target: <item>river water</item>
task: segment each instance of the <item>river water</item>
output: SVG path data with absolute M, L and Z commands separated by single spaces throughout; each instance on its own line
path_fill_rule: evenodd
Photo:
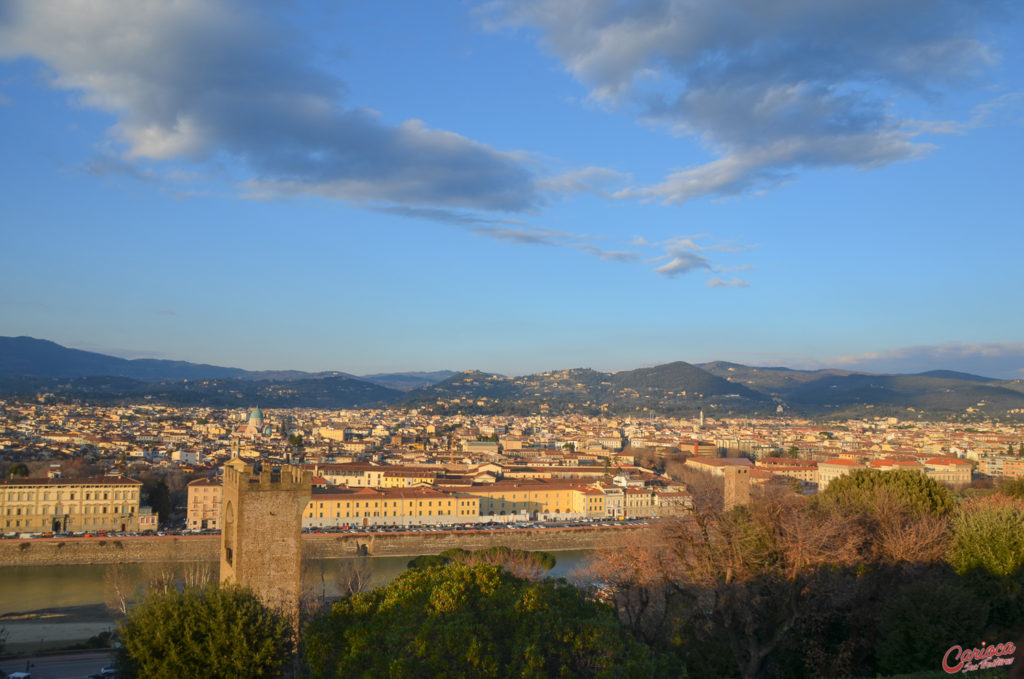
M 105 580 L 111 565 L 55 565 L 51 566 L 14 566 L 0 568 L 0 616 L 15 613 L 24 613 L 46 609 L 101 605 L 105 602 Z M 337 574 L 342 564 L 353 559 L 308 559 L 304 567 L 303 588 L 328 597 L 337 596 Z M 369 566 L 372 586 L 385 585 L 406 569 L 411 557 L 370 557 L 365 560 Z M 588 550 L 551 551 L 558 561 L 550 573 L 551 577 L 565 577 L 571 579 L 573 572 L 583 565 L 592 553 Z M 127 564 L 123 566 L 126 582 L 144 582 L 155 570 L 172 569 L 181 576 L 186 565 L 166 563 L 162 564 Z M 217 563 L 204 563 L 216 579 Z

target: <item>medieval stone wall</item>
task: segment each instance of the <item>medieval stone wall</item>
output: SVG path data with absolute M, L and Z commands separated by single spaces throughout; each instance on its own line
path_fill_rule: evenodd
M 456 547 L 473 550 L 502 545 L 520 549 L 553 551 L 597 548 L 622 531 L 642 530 L 643 526 L 623 526 L 619 527 L 587 527 L 478 531 L 364 534 L 323 534 L 302 536 L 303 555 L 307 558 L 353 557 L 363 545 L 370 556 L 414 556 L 438 553 Z M 177 536 L 97 539 L 91 538 L 0 540 L 0 566 L 135 563 L 218 561 L 221 542 L 219 536 Z

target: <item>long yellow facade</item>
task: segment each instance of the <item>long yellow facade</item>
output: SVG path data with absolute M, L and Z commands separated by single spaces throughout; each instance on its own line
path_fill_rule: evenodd
M 35 478 L 15 479 L 0 481 L 0 519 L 5 533 L 20 532 L 73 532 L 106 530 L 135 532 L 139 530 L 139 509 L 141 482 L 123 477 L 96 477 L 87 479 Z

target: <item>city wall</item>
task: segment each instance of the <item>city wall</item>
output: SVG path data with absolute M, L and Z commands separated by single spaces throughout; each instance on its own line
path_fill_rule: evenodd
M 622 526 L 618 527 L 589 527 L 477 531 L 351 534 L 312 534 L 303 536 L 303 553 L 306 558 L 329 558 L 352 557 L 364 553 L 370 556 L 414 556 L 439 553 L 452 548 L 475 550 L 500 545 L 518 549 L 551 551 L 598 548 L 623 531 L 642 530 L 642 527 Z M 220 535 L 122 538 L 53 538 L 0 541 L 0 566 L 34 566 L 85 564 L 219 561 Z

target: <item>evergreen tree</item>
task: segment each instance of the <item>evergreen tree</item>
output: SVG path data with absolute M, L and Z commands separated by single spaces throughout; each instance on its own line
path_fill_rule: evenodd
M 238 679 L 261 679 L 281 676 L 283 667 L 291 660 L 293 630 L 286 617 L 264 606 L 250 590 L 238 587 L 210 587 L 200 590 L 173 591 L 151 595 L 129 614 L 118 630 L 123 646 L 119 651 L 117 663 L 120 677 L 154 679 L 178 679 L 182 677 L 216 677 Z

